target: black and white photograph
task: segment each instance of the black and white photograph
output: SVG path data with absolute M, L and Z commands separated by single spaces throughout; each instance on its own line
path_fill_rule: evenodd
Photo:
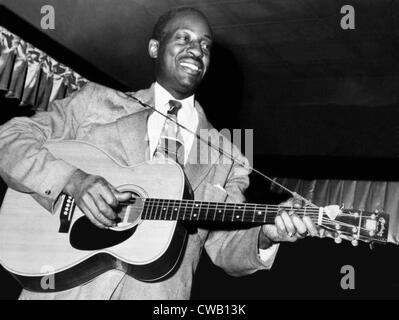
M 264 300 L 396 300 L 399 296 L 399 148 L 399 0 L 0 0 L 0 300 L 152 300 L 146 318 L 223 318 L 248 319 Z M 259 304 L 251 310 L 251 300 Z

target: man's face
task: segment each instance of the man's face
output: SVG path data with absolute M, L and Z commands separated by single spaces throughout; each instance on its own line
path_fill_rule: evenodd
M 181 99 L 185 98 L 193 94 L 195 90 L 201 82 L 209 66 L 210 60 L 210 52 L 212 41 L 212 33 L 209 26 L 202 16 L 194 12 L 180 12 L 167 25 L 163 39 L 159 42 L 155 40 L 150 40 L 149 51 L 151 56 L 156 59 L 156 80 L 176 98 Z

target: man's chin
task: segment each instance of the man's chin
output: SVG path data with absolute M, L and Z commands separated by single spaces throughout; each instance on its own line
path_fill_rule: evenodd
M 195 91 L 197 88 L 200 82 L 185 81 L 180 83 L 181 90 L 181 94 L 182 93 L 186 95 L 189 96 L 195 93 Z

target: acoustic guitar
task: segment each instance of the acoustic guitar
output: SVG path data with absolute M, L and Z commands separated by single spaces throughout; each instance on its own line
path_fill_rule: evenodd
M 61 291 L 83 284 L 111 269 L 119 269 L 142 281 L 155 281 L 165 278 L 173 272 L 183 254 L 187 233 L 180 222 L 189 221 L 219 225 L 226 223 L 235 228 L 250 225 L 272 224 L 276 215 L 283 207 L 276 205 L 241 203 L 210 202 L 182 199 L 185 187 L 185 179 L 181 167 L 172 161 L 164 160 L 152 160 L 133 166 L 125 166 L 118 163 L 107 153 L 93 145 L 77 141 L 48 142 L 46 147 L 55 157 L 60 158 L 89 173 L 102 176 L 121 191 L 131 191 L 132 199 L 126 203 L 121 203 L 117 213 L 119 222 L 116 227 L 109 229 L 100 229 L 94 226 L 78 208 L 71 197 L 65 196 L 60 201 L 60 207 L 56 214 L 51 214 L 28 194 L 8 189 L 0 211 L 0 262 L 26 289 L 34 291 Z M 321 208 L 313 208 L 305 207 L 296 211 L 299 216 L 307 215 L 318 225 L 333 232 L 337 239 L 349 239 L 355 244 L 360 241 L 386 243 L 387 238 L 389 215 L 382 213 L 343 209 L 334 205 Z M 52 276 L 55 286 L 43 286 L 43 278 Z

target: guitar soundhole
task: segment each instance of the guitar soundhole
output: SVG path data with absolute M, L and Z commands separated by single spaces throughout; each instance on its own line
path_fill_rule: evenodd
M 73 225 L 70 234 L 70 243 L 73 248 L 80 250 L 98 250 L 108 248 L 123 242 L 133 235 L 135 231 L 137 226 L 124 231 L 115 231 L 107 229 L 101 229 L 92 224 L 88 218 L 82 215 Z

